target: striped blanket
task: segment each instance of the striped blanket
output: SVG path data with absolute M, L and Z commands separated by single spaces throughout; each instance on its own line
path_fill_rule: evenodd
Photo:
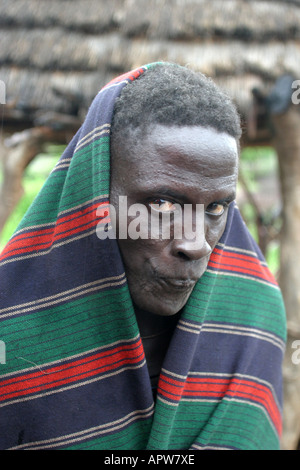
M 281 365 L 285 341 L 285 317 L 281 294 L 255 243 L 249 234 L 235 204 L 231 205 L 225 232 L 211 256 L 207 270 L 195 287 L 175 330 L 161 370 L 156 401 L 154 402 L 143 348 L 117 243 L 111 239 L 99 240 L 95 230 L 102 220 L 97 215 L 97 208 L 108 203 L 110 172 L 110 125 L 115 99 L 127 83 L 142 74 L 146 66 L 117 78 L 101 90 L 93 102 L 81 128 L 70 143 L 0 257 L 0 339 L 5 347 L 5 357 L 0 364 L 0 449 L 103 449 L 107 450 L 232 449 L 278 449 L 281 430 L 282 391 Z

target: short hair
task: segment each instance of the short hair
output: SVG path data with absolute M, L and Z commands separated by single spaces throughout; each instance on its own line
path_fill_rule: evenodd
M 221 132 L 225 132 L 238 140 L 241 135 L 241 129 L 240 118 L 236 108 L 231 99 L 209 78 L 202 74 L 177 64 L 163 63 L 158 63 L 149 68 L 136 79 L 125 86 L 115 102 L 111 133 L 115 145 L 122 144 L 128 135 L 129 131 L 133 131 L 135 135 L 141 131 L 145 133 L 151 125 L 159 124 L 169 126 L 196 126 L 209 127 Z

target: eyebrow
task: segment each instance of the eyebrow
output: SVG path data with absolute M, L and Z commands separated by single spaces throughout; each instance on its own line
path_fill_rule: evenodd
M 219 200 L 217 200 L 214 202 L 221 203 L 229 203 L 236 199 L 236 192 L 232 192 L 231 194 L 226 197 Z
M 155 193 L 158 194 L 165 195 L 163 196 L 169 197 L 175 199 L 185 200 L 187 201 L 188 199 L 186 195 L 184 194 L 173 190 L 168 187 L 157 187 L 149 189 L 149 195 L 151 192 L 151 195 Z
M 168 187 L 164 186 L 160 187 L 157 187 L 149 189 L 149 196 L 154 194 L 154 193 L 163 195 L 165 197 L 171 197 L 169 198 L 180 200 L 184 202 L 188 202 L 188 199 L 186 195 L 182 193 L 173 190 Z M 214 202 L 222 204 L 223 203 L 229 203 L 236 199 L 236 192 L 232 191 L 229 195 L 223 198 L 217 199 Z

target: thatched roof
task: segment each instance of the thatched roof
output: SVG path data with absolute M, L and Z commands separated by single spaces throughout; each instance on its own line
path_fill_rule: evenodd
M 242 113 L 246 113 L 251 99 L 251 89 L 274 83 L 278 76 L 287 73 L 300 79 L 300 0 L 263 1 L 258 0 L 15 0 L 0 0 L 0 79 L 5 82 L 7 90 L 7 100 L 14 99 L 18 108 L 27 112 L 27 117 L 35 109 L 61 111 L 71 114 L 76 114 L 85 109 L 99 89 L 110 79 L 120 73 L 140 65 L 159 60 L 165 60 L 186 65 L 214 77 L 236 100 Z M 75 101 L 62 96 L 66 92 L 76 97 Z

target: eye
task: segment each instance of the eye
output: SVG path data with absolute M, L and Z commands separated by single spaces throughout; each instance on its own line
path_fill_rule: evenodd
M 152 209 L 159 212 L 174 212 L 176 209 L 176 205 L 172 202 L 171 201 L 158 198 L 149 202 L 149 204 L 151 208 Z
M 227 205 L 226 203 L 211 203 L 207 208 L 205 212 L 210 215 L 217 216 L 219 216 L 223 214 Z

